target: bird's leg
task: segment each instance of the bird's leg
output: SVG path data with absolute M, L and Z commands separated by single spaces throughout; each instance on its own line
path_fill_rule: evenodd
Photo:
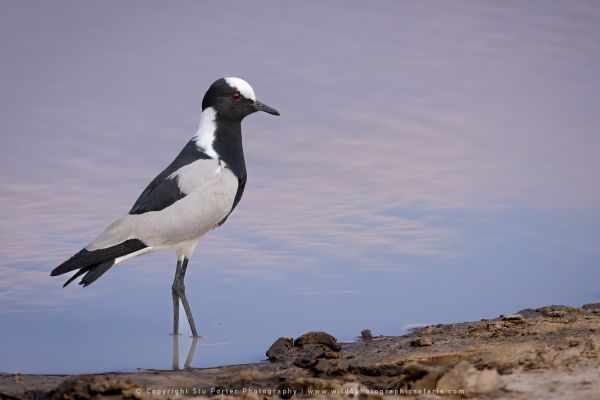
M 185 289 L 184 280 L 187 267 L 188 263 L 188 259 L 184 258 L 181 266 L 181 270 L 179 275 L 180 279 L 177 285 L 178 293 L 185 311 L 192 333 L 192 337 L 198 337 L 192 313 L 185 293 Z
M 173 335 L 173 370 L 179 370 L 179 345 L 178 341 L 179 339 L 179 335 L 174 334 L 176 335 Z
M 174 322 L 173 329 L 173 334 L 178 336 L 179 324 L 179 294 L 178 285 L 180 281 L 180 277 L 182 266 L 182 260 L 178 260 L 177 263 L 176 272 L 174 280 L 172 287 L 173 307 Z
M 186 360 L 184 364 L 184 368 L 186 369 L 190 368 L 190 366 L 194 356 L 196 348 L 198 337 L 194 336 L 192 340 L 192 343 L 189 350 Z
M 182 260 L 178 260 L 175 277 L 172 287 L 174 318 L 174 334 L 177 335 L 179 326 L 179 301 L 180 299 L 184 308 L 192 333 L 193 337 L 198 337 L 192 313 L 185 292 L 184 278 L 188 263 L 188 258 L 183 258 Z

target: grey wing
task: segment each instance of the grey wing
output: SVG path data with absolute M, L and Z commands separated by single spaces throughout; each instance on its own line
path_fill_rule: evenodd
M 159 175 L 146 187 L 129 212 L 129 214 L 142 214 L 151 211 L 160 211 L 171 205 L 185 196 L 185 195 L 179 188 L 176 180 L 167 176 L 163 176 L 164 172 Z
M 140 197 L 131 212 L 113 223 L 85 248 L 90 251 L 115 245 L 125 240 L 133 238 L 140 240 L 149 247 L 155 247 L 164 244 L 165 240 L 170 241 L 199 236 L 214 226 L 230 212 L 238 185 L 238 179 L 217 160 L 211 159 L 200 159 L 183 166 L 167 176 L 165 171 L 152 182 Z M 211 220 L 219 217 L 217 221 Z
M 141 194 L 129 212 L 129 214 L 142 214 L 151 211 L 160 211 L 186 196 L 190 192 L 182 191 L 178 181 L 181 177 L 179 172 L 187 166 L 200 160 L 204 160 L 216 162 L 199 149 L 194 141 L 190 140 L 171 164 L 163 171 L 158 176 L 154 178 Z

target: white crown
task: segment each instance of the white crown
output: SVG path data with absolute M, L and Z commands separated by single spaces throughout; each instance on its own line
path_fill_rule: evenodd
M 242 96 L 253 101 L 256 101 L 256 97 L 253 88 L 244 80 L 240 78 L 234 77 L 225 78 L 226 83 L 231 87 L 239 91 Z

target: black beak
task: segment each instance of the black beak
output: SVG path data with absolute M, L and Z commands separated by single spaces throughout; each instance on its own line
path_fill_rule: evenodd
M 254 106 L 255 110 L 257 111 L 261 111 L 274 115 L 279 116 L 280 114 L 277 110 L 266 105 L 258 101 L 255 101 Z

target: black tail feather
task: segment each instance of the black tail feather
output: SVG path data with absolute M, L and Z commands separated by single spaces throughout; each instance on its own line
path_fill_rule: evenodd
M 80 276 L 84 274 L 80 284 L 86 287 L 93 283 L 115 264 L 115 259 L 141 250 L 147 246 L 139 240 L 135 239 L 131 239 L 121 243 L 107 248 L 90 251 L 83 249 L 52 271 L 51 276 L 59 275 L 76 270 L 78 270 L 73 276 L 66 281 L 63 286 L 64 288 Z
M 86 267 L 88 268 L 83 268 L 81 269 L 64 283 L 63 285 L 63 289 L 77 278 L 88 271 L 92 267 Z
M 89 267 L 82 268 L 70 278 L 66 281 L 62 288 L 64 288 L 80 276 L 85 274 L 79 284 L 85 287 L 89 286 L 94 282 L 106 272 L 114 265 L 115 259 Z
M 84 248 L 72 257 L 57 267 L 51 272 L 51 276 L 60 275 L 75 270 L 94 266 L 140 250 L 147 247 L 143 242 L 137 239 L 129 239 L 129 240 L 113 246 L 101 249 L 89 251 Z
M 85 287 L 89 286 L 94 282 L 100 277 L 114 265 L 114 259 L 106 262 L 102 263 L 90 268 L 82 279 L 79 284 Z

